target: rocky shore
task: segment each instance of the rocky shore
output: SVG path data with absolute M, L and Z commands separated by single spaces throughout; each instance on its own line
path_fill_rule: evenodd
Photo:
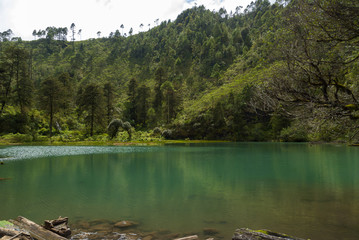
M 147 240 L 215 240 L 224 239 L 217 234 L 219 233 L 216 229 L 208 228 L 204 229 L 200 232 L 196 233 L 175 233 L 165 230 L 146 232 L 138 230 L 139 223 L 133 221 L 123 220 L 117 222 L 106 220 L 84 221 L 78 221 L 71 224 L 71 231 L 68 225 L 68 218 L 60 218 L 53 220 L 45 220 L 44 225 L 41 226 L 23 217 L 18 217 L 16 220 L 0 221 L 0 240 L 85 240 Z M 231 240 L 305 240 L 300 238 L 292 237 L 288 235 L 267 230 L 253 230 L 246 228 L 236 229 Z

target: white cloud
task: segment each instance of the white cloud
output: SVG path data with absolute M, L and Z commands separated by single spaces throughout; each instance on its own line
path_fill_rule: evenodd
M 128 33 L 131 26 L 135 32 L 140 30 L 139 24 L 144 24 L 144 30 L 148 28 L 148 24 L 154 27 L 154 22 L 157 18 L 161 22 L 169 19 L 173 20 L 184 10 L 195 5 L 203 5 L 208 9 L 217 10 L 224 6 L 228 12 L 234 11 L 236 7 L 240 5 L 244 7 L 248 5 L 251 0 L 190 0 L 154 0 L 150 1 L 140 0 L 131 0 L 127 1 L 121 0 L 0 0 L 0 31 L 4 31 L 8 29 L 12 29 L 16 36 L 20 36 L 27 41 L 33 39 L 32 34 L 33 29 L 44 29 L 49 26 L 62 27 L 66 27 L 70 28 L 71 23 L 75 23 L 77 30 L 82 28 L 82 39 L 97 37 L 96 32 L 101 31 L 103 36 L 108 36 L 110 32 L 119 29 L 122 33 L 121 24 L 125 26 L 124 32 Z

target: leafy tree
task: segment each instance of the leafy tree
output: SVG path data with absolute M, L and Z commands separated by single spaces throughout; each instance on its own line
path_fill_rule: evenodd
M 272 83 L 276 93 L 277 98 L 287 103 L 295 103 L 302 102 L 311 112 L 313 107 L 318 108 L 323 108 L 328 110 L 321 112 L 332 117 L 343 117 L 351 115 L 353 118 L 353 109 L 346 106 L 359 106 L 357 91 L 352 87 L 354 83 L 349 77 L 348 73 L 352 67 L 352 63 L 356 61 L 359 57 L 359 47 L 351 38 L 358 39 L 359 34 L 355 35 L 355 28 L 350 27 L 346 31 L 339 30 L 333 33 L 332 26 L 341 26 L 342 22 L 331 15 L 336 14 L 346 20 L 348 16 L 344 16 L 341 9 L 334 10 L 327 0 L 322 2 L 309 1 L 292 2 L 285 11 L 285 21 L 283 30 L 279 32 L 279 41 L 280 45 L 279 50 L 285 58 L 286 64 L 281 65 L 280 69 L 276 68 Z M 351 9 L 354 3 L 351 1 L 329 1 L 333 4 Z M 316 19 L 315 23 L 312 19 Z
M 119 127 L 120 129 L 123 125 L 123 124 L 122 120 L 118 119 L 115 119 L 113 120 L 109 123 L 108 128 L 107 127 L 109 137 L 111 140 L 116 137 L 117 133 L 118 135 Z
M 3 32 L 0 32 L 0 40 L 3 42 L 10 41 L 11 39 L 11 35 L 12 37 L 13 33 L 11 29 L 9 29 Z
M 116 119 L 112 120 L 108 127 L 108 131 L 110 139 L 113 139 L 117 134 L 120 128 L 124 129 L 128 133 L 129 139 L 130 141 L 132 138 L 132 127 L 130 123 L 126 121 L 127 122 L 123 122 L 123 121 L 119 119 Z

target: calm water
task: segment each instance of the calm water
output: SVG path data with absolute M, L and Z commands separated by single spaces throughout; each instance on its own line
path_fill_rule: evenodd
M 0 177 L 12 179 L 0 182 L 0 219 L 7 219 L 22 215 L 38 222 L 63 216 L 70 216 L 70 222 L 82 219 L 134 220 L 140 223 L 140 227 L 142 231 L 164 230 L 185 233 L 201 233 L 204 228 L 214 228 L 219 231 L 218 238 L 230 239 L 237 227 L 264 228 L 312 239 L 359 239 L 359 148 L 329 145 L 286 144 L 274 143 L 223 143 L 218 144 L 177 145 L 154 147 L 54 147 L 21 146 L 0 148 L 0 157 L 8 156 L 4 165 L 0 165 Z

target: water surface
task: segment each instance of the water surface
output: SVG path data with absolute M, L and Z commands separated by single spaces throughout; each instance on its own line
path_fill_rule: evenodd
M 120 220 L 133 220 L 140 223 L 140 229 L 144 231 L 167 230 L 173 232 L 201 234 L 204 228 L 213 228 L 218 230 L 217 238 L 230 239 L 235 229 L 239 227 L 258 229 L 264 228 L 305 238 L 334 240 L 335 239 L 359 239 L 359 148 L 329 145 L 290 144 L 273 143 L 221 143 L 217 144 L 195 144 L 152 147 L 134 147 L 122 146 L 118 147 L 28 146 L 0 147 L 0 156 L 5 157 L 5 164 L 0 166 L 0 178 L 11 178 L 0 182 L 0 219 L 7 219 L 22 215 L 38 222 L 63 216 L 70 216 L 70 221 L 104 219 L 115 221 Z

